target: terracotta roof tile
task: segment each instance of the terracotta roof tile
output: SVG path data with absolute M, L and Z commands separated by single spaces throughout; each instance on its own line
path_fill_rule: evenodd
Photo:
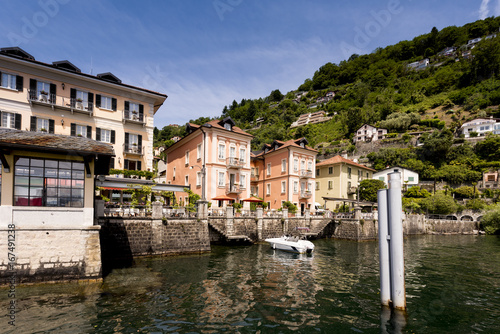
M 363 165 L 357 163 L 349 159 L 344 158 L 339 155 L 337 155 L 333 157 L 316 164 L 316 167 L 326 166 L 329 165 L 341 163 L 344 163 L 359 167 L 365 169 L 375 172 L 377 171 L 373 169 Z

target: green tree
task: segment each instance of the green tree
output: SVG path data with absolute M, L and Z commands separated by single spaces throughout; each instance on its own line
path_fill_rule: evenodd
M 284 201 L 282 205 L 283 208 L 287 208 L 289 213 L 295 214 L 297 211 L 297 206 L 291 202 L 289 201 Z
M 487 234 L 500 234 L 500 204 L 496 204 L 491 206 L 487 209 L 487 211 L 483 216 L 481 220 L 481 224 L 483 228 Z
M 373 202 L 377 202 L 377 194 L 378 190 L 383 189 L 385 188 L 385 184 L 383 181 L 375 179 L 366 179 L 361 181 L 359 187 L 359 191 L 360 199 L 363 200 Z
M 444 129 L 441 131 L 434 131 L 431 135 L 424 139 L 424 144 L 419 151 L 419 155 L 425 160 L 431 161 L 438 164 L 444 162 L 447 154 L 451 147 L 453 143 L 453 133 L 448 129 Z
M 421 201 L 420 204 L 423 210 L 433 214 L 440 214 L 444 215 L 456 212 L 458 208 L 458 206 L 455 201 L 451 196 L 448 196 L 441 192 L 439 192 L 434 195 L 426 198 Z
M 404 195 L 405 197 L 410 198 L 426 198 L 431 196 L 431 192 L 430 194 L 426 189 L 421 189 L 420 186 L 412 186 Z
M 500 161 L 500 135 L 489 135 L 482 141 L 477 143 L 474 148 L 477 155 L 482 159 L 489 161 Z
M 269 97 L 269 100 L 272 102 L 278 102 L 282 100 L 284 96 L 280 91 L 281 90 L 277 89 L 272 91 Z

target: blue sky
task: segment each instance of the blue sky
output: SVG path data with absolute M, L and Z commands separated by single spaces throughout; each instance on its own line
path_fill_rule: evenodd
M 306 78 L 310 78 L 318 68 L 328 62 L 338 63 L 354 53 L 368 53 L 379 47 L 383 47 L 429 32 L 434 26 L 440 29 L 450 25 L 460 26 L 481 18 L 500 15 L 500 0 L 385 0 L 381 1 L 295 0 L 146 0 L 139 1 L 120 0 L 3 0 L 0 15 L 0 47 L 19 46 L 34 56 L 38 61 L 50 62 L 67 59 L 87 73 L 111 72 L 126 83 L 165 93 L 170 96 L 156 114 L 155 125 L 159 128 L 172 123 L 182 124 L 202 116 L 220 116 L 224 106 L 243 99 L 265 97 L 275 88 L 284 93 L 296 89 Z

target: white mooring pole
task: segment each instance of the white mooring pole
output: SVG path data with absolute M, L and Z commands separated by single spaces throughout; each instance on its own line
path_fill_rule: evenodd
M 400 172 L 394 172 L 389 174 L 389 188 L 387 192 L 387 199 L 389 211 L 388 218 L 389 225 L 390 243 L 391 298 L 393 307 L 397 309 L 404 310 L 406 309 L 406 302 L 404 274 L 404 262 L 403 239 L 402 214 L 401 178 Z
M 381 304 L 389 307 L 391 298 L 390 269 L 389 242 L 388 211 L 387 194 L 387 189 L 378 190 L 378 225 L 379 247 L 380 278 L 380 290 Z

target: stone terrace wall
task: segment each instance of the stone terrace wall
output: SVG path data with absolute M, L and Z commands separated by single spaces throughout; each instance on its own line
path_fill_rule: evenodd
M 139 218 L 110 218 L 105 219 L 101 218 L 97 221 L 101 227 L 101 241 L 103 268 L 107 270 L 112 267 L 117 267 L 130 265 L 133 261 L 133 257 L 139 256 L 173 254 L 195 253 L 210 251 L 210 245 L 208 227 L 207 221 L 189 218 L 184 219 L 180 218 L 164 220 L 143 217 Z

